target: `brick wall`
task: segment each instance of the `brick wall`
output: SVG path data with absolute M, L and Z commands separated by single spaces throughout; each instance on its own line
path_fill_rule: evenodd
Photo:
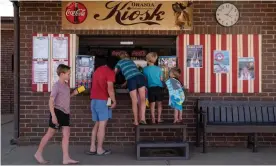
M 20 77 L 21 92 L 20 101 L 20 139 L 24 142 L 38 142 L 47 129 L 48 119 L 48 101 L 49 93 L 35 93 L 31 92 L 31 48 L 32 33 L 38 32 L 51 33 L 72 33 L 90 35 L 128 35 L 132 34 L 139 35 L 149 35 L 153 34 L 158 35 L 176 35 L 182 33 L 216 33 L 220 34 L 225 33 L 232 34 L 245 33 L 243 34 L 256 33 L 263 34 L 263 78 L 262 83 L 263 93 L 253 94 L 190 94 L 185 108 L 184 119 L 188 126 L 189 141 L 195 141 L 195 116 L 192 109 L 197 98 L 217 100 L 219 99 L 232 100 L 276 100 L 276 72 L 273 71 L 276 64 L 276 24 L 276 1 L 264 2 L 234 2 L 240 10 L 241 17 L 238 23 L 234 26 L 230 28 L 225 28 L 218 25 L 215 20 L 214 15 L 216 8 L 220 3 L 215 1 L 209 2 L 195 2 L 194 7 L 194 27 L 193 31 L 98 31 L 91 30 L 87 31 L 63 31 L 61 28 L 61 4 L 58 2 L 21 2 L 20 16 L 21 18 L 21 40 Z M 128 95 L 117 95 L 119 101 L 117 109 L 113 111 L 113 119 L 108 123 L 106 141 L 118 143 L 132 143 L 134 140 L 134 129 L 132 125 L 132 114 L 130 108 L 130 101 Z M 71 141 L 75 143 L 89 143 L 92 123 L 89 105 L 89 95 L 81 95 L 73 99 L 71 107 L 72 111 L 72 136 Z M 244 144 L 246 139 L 246 135 L 234 134 L 210 134 L 207 142 L 211 145 L 215 144 L 224 145 Z M 152 136 L 158 136 L 154 139 L 171 139 L 177 136 L 178 132 L 167 130 L 153 132 L 157 130 L 148 130 L 142 134 L 147 138 L 152 139 Z M 262 144 L 270 145 L 276 143 L 276 135 L 269 134 L 260 136 L 260 140 Z M 173 119 L 173 112 L 165 105 L 163 113 L 164 118 Z M 61 141 L 61 135 L 59 134 L 52 141 Z M 147 111 L 148 116 L 150 111 Z
M 1 30 L 1 113 L 4 114 L 9 113 L 13 113 L 13 80 L 12 63 L 13 49 L 14 51 L 13 42 L 14 41 L 13 34 L 13 30 Z

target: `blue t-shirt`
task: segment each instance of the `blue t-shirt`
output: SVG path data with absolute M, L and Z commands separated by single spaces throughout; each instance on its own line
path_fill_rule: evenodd
M 131 60 L 127 59 L 122 59 L 124 60 L 120 60 L 116 65 L 115 68 L 116 68 L 122 71 L 122 73 L 124 76 L 126 80 L 128 80 L 134 77 L 134 76 L 141 75 L 143 74 L 138 70 L 138 69 L 135 63 Z
M 153 65 L 149 66 L 148 66 L 143 69 L 143 73 L 146 78 L 148 83 L 148 87 L 150 88 L 151 87 L 163 87 L 162 80 L 161 82 L 162 71 L 160 67 Z

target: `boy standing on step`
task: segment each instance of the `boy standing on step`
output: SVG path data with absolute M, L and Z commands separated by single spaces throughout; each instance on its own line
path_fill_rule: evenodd
M 155 65 L 156 62 L 158 57 L 157 53 L 153 52 L 151 52 L 146 55 L 146 59 L 148 64 L 148 66 L 143 69 L 143 73 L 146 78 L 147 82 L 148 94 L 148 98 L 150 105 L 151 115 L 152 119 L 152 123 L 154 124 L 156 123 L 155 116 L 155 104 L 157 104 L 158 114 L 157 123 L 161 123 L 162 122 L 161 117 L 162 109 L 163 91 L 162 76 L 162 72 L 161 68 Z

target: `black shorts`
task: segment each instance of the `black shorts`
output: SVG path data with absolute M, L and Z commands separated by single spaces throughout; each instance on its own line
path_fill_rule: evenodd
M 163 88 L 161 87 L 150 87 L 148 90 L 148 99 L 150 103 L 154 102 L 158 102 L 163 100 Z
M 52 117 L 50 113 L 49 123 L 49 127 L 53 128 L 54 129 L 59 129 L 63 126 L 70 126 L 70 115 L 65 113 L 64 112 L 60 110 L 55 108 L 54 111 L 55 109 L 55 114 L 57 118 L 57 120 L 59 124 L 59 126 L 55 126 L 57 125 L 53 124 L 52 119 Z
M 132 90 L 136 90 L 144 86 L 146 86 L 146 82 L 145 77 L 141 74 L 142 75 L 137 75 L 133 77 L 128 80 L 127 81 L 127 85 L 129 92 L 134 91 Z

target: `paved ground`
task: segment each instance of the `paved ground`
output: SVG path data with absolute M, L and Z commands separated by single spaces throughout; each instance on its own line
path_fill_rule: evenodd
M 113 154 L 106 156 L 89 156 L 83 153 L 87 150 L 88 146 L 74 146 L 70 148 L 70 150 L 73 158 L 80 160 L 82 165 L 185 165 L 195 165 L 205 165 L 209 164 L 212 165 L 216 164 L 227 165 L 237 165 L 235 164 L 244 165 L 242 164 L 251 165 L 266 165 L 264 164 L 276 165 L 276 148 L 261 148 L 259 153 L 252 153 L 249 149 L 243 148 L 210 148 L 208 154 L 203 154 L 198 151 L 201 149 L 193 149 L 191 153 L 191 159 L 186 161 L 180 160 L 172 160 L 142 161 L 137 161 L 135 157 L 134 147 L 123 148 L 119 148 L 113 147 Z M 2 125 L 1 156 L 1 164 L 10 165 L 8 164 L 17 165 L 33 165 L 37 164 L 33 158 L 33 154 L 35 153 L 37 146 L 13 146 L 9 145 L 9 141 L 12 136 L 13 123 L 7 123 Z M 61 160 L 62 154 L 60 145 L 49 145 L 45 150 L 45 158 L 51 161 L 50 165 L 51 164 L 61 164 Z

